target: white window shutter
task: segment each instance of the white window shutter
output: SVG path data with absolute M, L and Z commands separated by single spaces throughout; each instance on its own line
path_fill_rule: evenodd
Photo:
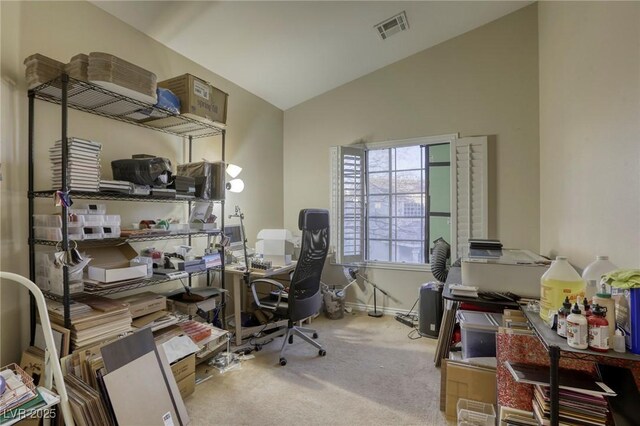
M 468 251 L 468 239 L 473 238 L 488 238 L 488 165 L 487 136 L 462 138 L 458 139 L 451 145 L 453 162 L 451 170 L 452 174 L 452 199 L 454 204 L 452 208 L 452 228 L 454 232 L 452 250 L 459 257 L 467 255 Z
M 331 147 L 331 238 L 335 253 L 336 263 L 345 264 L 364 262 L 365 254 L 365 151 L 361 148 L 349 146 Z

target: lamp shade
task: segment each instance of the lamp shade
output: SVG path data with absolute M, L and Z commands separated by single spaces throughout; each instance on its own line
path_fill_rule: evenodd
M 235 193 L 239 193 L 243 191 L 245 185 L 242 179 L 233 179 L 226 183 L 226 189 L 230 191 Z
M 231 178 L 235 178 L 239 175 L 242 170 L 242 168 L 234 164 L 228 164 L 226 168 L 226 172 Z

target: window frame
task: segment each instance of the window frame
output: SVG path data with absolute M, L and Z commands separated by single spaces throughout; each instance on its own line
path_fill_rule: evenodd
M 449 144 L 451 166 L 450 167 L 450 194 L 451 232 L 454 233 L 455 191 L 454 180 L 455 141 L 459 138 L 458 134 L 445 134 L 439 135 L 405 139 L 365 143 L 361 145 L 365 150 L 365 187 L 368 187 L 368 152 L 371 150 L 378 150 L 392 148 L 399 148 L 413 146 Z M 367 260 L 369 249 L 368 222 L 369 215 L 368 212 L 368 199 L 369 195 L 367 192 L 365 204 L 365 244 L 366 246 L 364 263 L 369 267 L 381 269 L 397 270 L 418 271 L 430 272 L 431 266 L 428 255 L 425 255 L 427 262 L 423 263 L 381 261 Z M 428 228 L 428 219 L 425 211 L 425 228 Z M 428 251 L 429 242 L 425 240 L 425 252 Z

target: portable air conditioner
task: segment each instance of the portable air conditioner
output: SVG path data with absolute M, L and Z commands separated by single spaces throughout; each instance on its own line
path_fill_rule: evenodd
M 443 311 L 442 294 L 442 284 L 437 282 L 429 282 L 421 286 L 419 292 L 419 310 L 418 314 L 419 318 L 419 334 L 425 337 L 438 338 Z

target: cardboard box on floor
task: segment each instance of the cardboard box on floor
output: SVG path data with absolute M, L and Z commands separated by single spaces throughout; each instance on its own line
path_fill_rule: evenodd
M 139 254 L 128 244 L 117 245 L 119 246 L 89 248 L 85 250 L 87 255 L 92 258 L 88 268 L 88 278 L 99 282 L 108 283 L 112 282 L 146 277 L 147 273 L 147 265 L 130 266 L 130 260 L 136 257 Z
M 454 361 L 448 360 L 446 363 L 446 407 L 445 412 L 447 417 L 452 419 L 457 417 L 457 401 L 461 398 L 493 404 L 497 403 L 496 376 L 496 369 L 491 367 L 475 365 L 462 361 Z

